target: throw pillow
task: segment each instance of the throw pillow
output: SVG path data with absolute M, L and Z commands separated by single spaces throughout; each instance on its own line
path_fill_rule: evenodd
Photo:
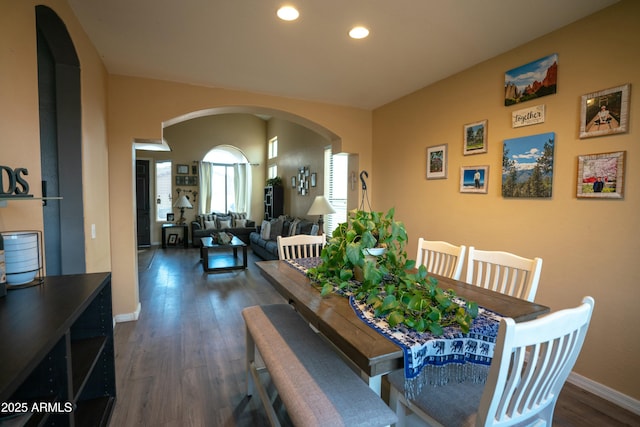
M 220 229 L 224 229 L 231 228 L 231 220 L 221 220 L 219 221 L 220 227 Z
M 204 223 L 204 229 L 216 229 L 216 222 L 215 220 L 211 221 L 205 220 Z
M 229 211 L 229 217 L 230 215 L 232 219 L 247 219 L 247 213 L 245 212 L 241 212 L 243 213 Z
M 246 227 L 246 224 L 247 220 L 245 219 L 235 219 L 234 222 L 234 226 L 237 227 Z
M 227 227 L 231 227 L 230 226 L 232 219 L 230 216 L 226 216 L 218 215 L 216 217 L 217 224 L 217 228 L 221 228 L 219 229 L 226 228 L 222 226 L 222 221 L 227 221 L 228 223 Z
M 309 234 L 314 236 L 318 234 L 319 228 L 320 227 L 316 224 L 313 224 L 313 225 Z
M 262 221 L 260 234 L 261 238 L 265 240 L 269 240 L 271 227 L 271 223 L 269 221 L 265 220 L 263 221 Z
M 269 240 L 277 240 L 277 236 L 281 235 L 282 234 L 283 222 L 285 222 L 281 219 L 275 219 L 270 221 L 271 227 Z
M 296 235 L 296 230 L 300 221 L 300 219 L 296 218 L 291 224 L 289 230 L 289 236 L 293 236 Z

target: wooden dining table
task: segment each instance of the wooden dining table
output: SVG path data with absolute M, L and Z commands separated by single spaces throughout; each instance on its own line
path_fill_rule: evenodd
M 355 312 L 346 297 L 334 293 L 322 297 L 319 290 L 314 287 L 304 273 L 284 261 L 261 261 L 256 263 L 261 273 L 276 290 L 314 327 L 321 333 L 359 369 L 362 377 L 370 387 L 380 394 L 382 376 L 392 371 L 403 368 L 404 362 L 403 349 L 362 321 Z M 431 275 L 438 280 L 438 286 L 446 290 L 451 289 L 459 296 L 497 313 L 504 317 L 511 317 L 517 322 L 530 320 L 550 311 L 548 307 L 441 276 Z

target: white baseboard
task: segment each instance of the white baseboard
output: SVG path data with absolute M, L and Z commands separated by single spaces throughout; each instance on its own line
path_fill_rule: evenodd
M 572 371 L 567 380 L 569 382 L 583 389 L 596 395 L 601 398 L 613 403 L 637 415 L 640 415 L 640 401 L 601 384 L 591 380 Z
M 141 309 L 141 305 L 139 302 L 136 311 L 131 313 L 127 313 L 114 316 L 114 324 L 123 322 L 134 321 L 138 320 Z

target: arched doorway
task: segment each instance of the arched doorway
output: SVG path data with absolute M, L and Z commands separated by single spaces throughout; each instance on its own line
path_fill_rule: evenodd
M 63 22 L 54 11 L 45 6 L 35 6 L 36 18 L 38 71 L 38 83 L 40 118 L 41 169 L 42 176 L 43 196 L 61 196 L 64 200 L 47 200 L 43 207 L 45 254 L 47 275 L 82 273 L 86 272 L 85 249 L 82 166 L 81 106 L 80 67 L 75 48 Z

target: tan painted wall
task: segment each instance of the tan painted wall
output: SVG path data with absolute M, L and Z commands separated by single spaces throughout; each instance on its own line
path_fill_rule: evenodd
M 637 259 L 640 252 L 640 146 L 637 141 L 640 130 L 638 87 L 640 83 L 640 26 L 640 2 L 624 1 L 597 14 L 373 111 L 373 205 L 377 211 L 396 206 L 396 217 L 405 222 L 410 238 L 409 253 L 415 253 L 418 237 L 474 246 L 483 249 L 511 251 L 527 257 L 541 256 L 544 260 L 542 275 L 536 300 L 556 310 L 578 304 L 584 295 L 592 295 L 596 301 L 595 312 L 583 351 L 574 369 L 577 373 L 635 398 L 640 398 L 640 344 L 636 330 L 640 317 L 637 306 L 640 295 L 640 264 Z M 553 198 L 534 200 L 501 198 L 502 140 L 545 132 L 556 132 Z M 581 95 L 627 83 L 632 84 L 629 132 L 623 135 L 578 139 Z M 627 151 L 625 200 L 585 200 L 576 198 L 577 155 L 623 150 Z M 504 71 L 553 53 L 558 53 L 558 93 L 512 107 L 503 107 Z M 460 166 L 490 165 L 489 191 L 487 195 L 459 193 Z M 463 157 L 463 125 L 488 118 L 488 153 Z M 447 142 L 449 151 L 447 180 L 425 180 L 426 147 Z M 544 103 L 547 110 L 546 123 L 515 129 L 511 129 L 511 111 Z
M 208 88 L 148 79 L 111 75 L 109 79 L 109 168 L 110 184 L 111 226 L 114 231 L 111 242 L 114 292 L 114 314 L 134 313 L 139 303 L 137 279 L 134 198 L 134 168 L 132 143 L 134 139 L 161 139 L 163 122 L 173 121 L 186 115 L 212 110 L 216 112 L 265 112 L 272 115 L 279 114 L 291 121 L 307 124 L 311 122 L 340 138 L 332 141 L 339 151 L 359 153 L 360 164 L 370 168 L 371 162 L 371 112 L 364 110 L 214 88 Z
M 280 119 L 274 118 L 269 121 L 268 130 L 269 139 L 278 135 L 279 156 L 274 163 L 278 165 L 278 175 L 283 179 L 285 207 L 285 214 L 295 217 L 307 218 L 314 221 L 319 218 L 306 216 L 315 196 L 324 194 L 324 150 L 326 146 L 330 145 L 330 141 L 318 134 L 302 126 Z M 307 195 L 298 194 L 297 189 L 291 187 L 291 177 L 298 175 L 299 167 L 308 166 L 310 173 L 317 173 L 317 187 L 310 187 Z
M 65 1 L 59 0 L 31 1 L 3 0 L 0 4 L 0 103 L 0 134 L 1 164 L 13 167 L 26 167 L 29 172 L 28 181 L 33 195 L 41 197 L 40 147 L 37 77 L 35 6 L 42 4 L 54 10 L 65 23 L 79 57 L 81 69 L 83 188 L 86 244 L 85 242 L 86 272 L 111 271 L 109 212 L 108 194 L 106 122 L 106 71 L 97 53 Z M 40 201 L 9 202 L 8 207 L 0 209 L 0 230 L 42 230 L 43 222 Z M 91 240 L 91 224 L 96 224 L 96 239 Z

